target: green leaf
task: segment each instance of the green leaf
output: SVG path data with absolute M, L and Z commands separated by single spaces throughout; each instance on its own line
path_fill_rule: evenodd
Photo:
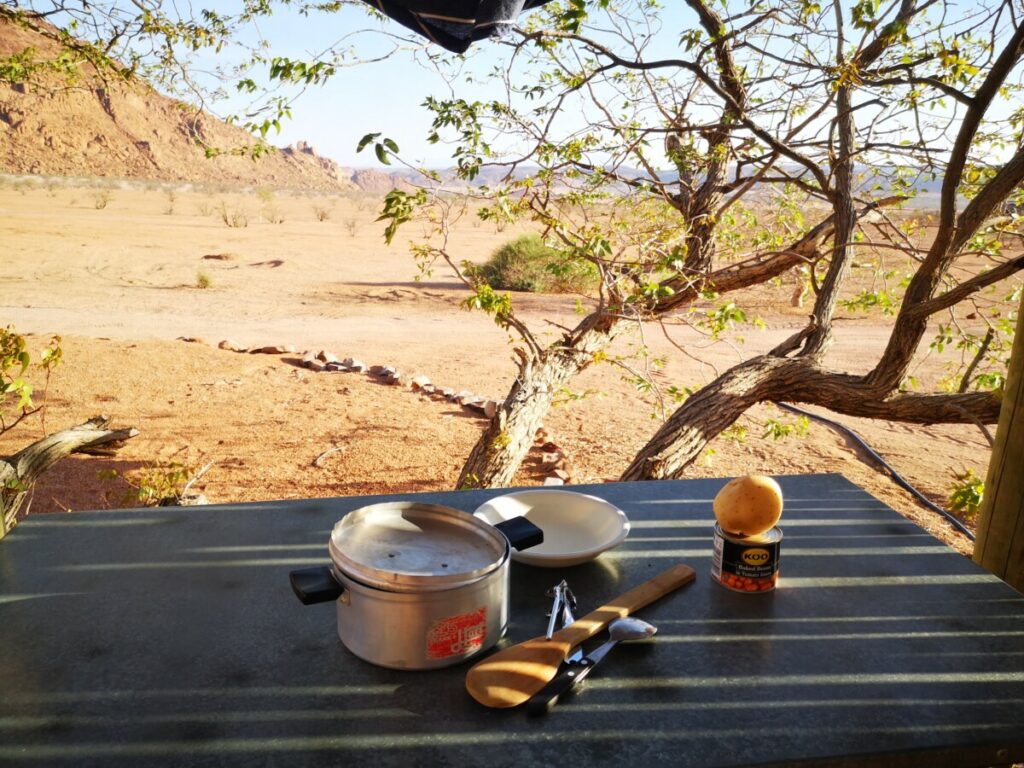
M 973 518 L 977 515 L 984 496 L 984 478 L 978 477 L 970 467 L 963 472 L 954 474 L 955 482 L 950 485 L 949 505 L 951 509 L 967 519 Z
M 358 144 L 356 149 L 357 153 L 362 151 L 366 146 L 375 141 L 378 136 L 382 135 L 379 133 L 368 133 L 362 137 Z

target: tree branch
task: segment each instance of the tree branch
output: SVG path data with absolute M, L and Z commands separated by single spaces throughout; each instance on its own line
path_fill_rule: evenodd
M 1021 49 L 1024 44 L 1024 24 L 1019 24 L 971 100 L 972 104 L 966 113 L 955 141 L 941 189 L 941 201 L 939 229 L 932 249 L 926 261 L 926 267 L 933 263 L 937 268 L 942 263 L 958 230 L 954 225 L 956 212 L 956 196 L 960 186 L 969 151 L 981 121 L 1021 54 Z
M 835 217 L 833 212 L 786 249 L 759 254 L 743 261 L 728 265 L 705 276 L 695 276 L 690 279 L 675 277 L 664 282 L 663 286 L 673 289 L 674 293 L 659 299 L 653 311 L 657 314 L 664 314 L 697 298 L 702 290 L 709 287 L 719 292 L 724 293 L 759 284 L 815 257 L 822 245 L 834 232 Z M 905 196 L 890 196 L 872 202 L 862 207 L 858 213 L 858 218 L 864 218 L 877 209 L 905 201 Z
M 869 375 L 872 384 L 880 390 L 890 391 L 898 387 L 925 332 L 927 314 L 914 308 L 930 301 L 955 255 L 954 244 L 961 246 L 970 240 L 999 200 L 997 190 L 1004 188 L 1006 182 L 1024 172 L 1024 149 L 1013 158 L 1014 167 L 1010 172 L 1003 168 L 982 190 L 958 219 L 956 200 L 972 143 L 983 118 L 1020 57 L 1024 40 L 1024 23 L 1020 23 L 987 73 L 964 117 L 954 142 L 940 194 L 939 226 L 928 252 L 906 290 L 903 303 L 884 353 Z
M 989 327 L 974 357 L 965 372 L 958 388 L 958 393 L 964 393 L 968 391 L 971 379 L 975 371 L 983 359 L 994 337 L 994 329 Z
M 908 316 L 917 317 L 926 317 L 953 306 L 979 290 L 1009 277 L 1019 271 L 1024 270 L 1024 255 L 1021 255 L 959 284 L 954 288 L 925 302 L 920 302 L 908 308 L 907 312 Z
M 865 79 L 865 85 L 874 86 L 909 85 L 927 85 L 954 99 L 960 103 L 968 106 L 972 104 L 972 98 L 960 90 L 949 85 L 934 77 L 908 77 L 904 78 L 891 77 L 887 78 Z
M 950 248 L 951 253 L 958 253 L 981 226 L 1007 197 L 1024 181 L 1024 146 L 996 172 L 968 204 L 957 220 L 956 233 Z
M 577 34 L 543 30 L 526 35 L 526 40 L 540 40 L 545 38 L 573 40 L 590 48 L 595 52 L 607 58 L 612 65 L 632 70 L 643 71 L 668 68 L 688 70 L 692 73 L 729 107 L 735 111 L 738 120 L 752 133 L 779 153 L 808 169 L 818 182 L 822 191 L 828 187 L 827 176 L 817 163 L 777 139 L 769 132 L 752 120 L 741 105 L 701 67 L 693 62 L 680 59 L 666 59 L 652 62 L 634 61 L 623 58 L 605 46 L 591 39 Z

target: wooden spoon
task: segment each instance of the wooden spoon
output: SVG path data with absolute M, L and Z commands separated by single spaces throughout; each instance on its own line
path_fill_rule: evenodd
M 626 616 L 695 579 L 695 571 L 686 565 L 678 564 L 618 597 L 553 634 L 550 639 L 540 636 L 501 650 L 477 663 L 467 672 L 466 689 L 474 699 L 485 706 L 496 708 L 513 707 L 523 703 L 540 690 L 556 675 L 561 664 L 574 648 L 600 632 L 614 619 Z

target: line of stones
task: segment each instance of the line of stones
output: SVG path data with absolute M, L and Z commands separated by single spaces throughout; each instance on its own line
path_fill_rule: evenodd
M 404 380 L 403 376 L 394 366 L 378 365 L 367 365 L 361 361 L 351 357 L 340 359 L 329 350 L 306 350 L 302 355 L 302 364 L 304 368 L 317 372 L 351 373 L 365 373 L 388 385 L 395 386 L 402 384 Z M 489 420 L 496 415 L 499 404 L 496 400 L 473 394 L 468 391 L 436 386 L 426 375 L 418 374 L 409 379 L 409 387 L 412 391 L 436 399 L 456 403 L 464 409 Z M 541 452 L 540 469 L 547 474 L 544 479 L 544 485 L 556 485 L 571 482 L 571 467 L 563 449 L 554 442 L 545 428 L 541 427 L 535 435 L 534 447 Z M 229 340 L 223 340 L 216 346 L 223 350 L 246 354 L 298 354 L 297 349 L 291 345 L 276 345 L 256 347 L 244 347 Z M 189 337 L 178 337 L 181 341 L 206 343 L 200 339 Z

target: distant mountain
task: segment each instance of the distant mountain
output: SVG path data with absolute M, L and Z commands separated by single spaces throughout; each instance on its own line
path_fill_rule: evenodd
M 350 178 L 358 186 L 367 191 L 387 191 L 394 188 L 431 187 L 441 185 L 453 189 L 469 187 L 494 186 L 501 184 L 509 173 L 510 165 L 484 166 L 470 184 L 458 178 L 457 167 L 428 170 L 437 178 L 427 176 L 415 169 L 405 168 L 387 170 L 380 168 L 354 170 Z M 517 168 L 513 174 L 513 178 L 522 178 L 537 171 L 536 166 L 527 168 Z
M 358 185 L 363 186 L 363 181 L 372 179 L 375 188 L 402 186 L 406 184 L 430 186 L 439 182 L 427 178 L 417 171 L 405 169 L 387 171 L 381 170 L 355 172 L 353 179 Z M 520 165 L 513 170 L 511 165 L 482 166 L 471 186 L 498 186 L 510 177 L 517 180 L 538 172 L 538 167 L 534 165 Z M 857 188 L 865 194 L 878 184 L 885 190 L 891 189 L 884 178 L 872 176 L 870 166 L 860 165 L 855 169 L 860 178 Z M 936 193 L 941 189 L 942 178 L 932 179 L 923 173 L 913 182 L 918 194 Z M 454 189 L 468 184 L 459 179 L 455 167 L 433 170 L 441 183 Z M 643 180 L 652 178 L 646 170 L 628 167 L 619 167 L 616 172 L 620 178 L 628 180 Z M 664 183 L 671 185 L 678 182 L 678 172 L 674 169 L 657 169 L 658 178 Z M 795 177 L 799 176 L 802 168 L 791 163 L 779 163 L 776 168 Z M 730 168 L 729 174 L 735 170 Z
M 356 185 L 368 193 L 382 195 L 394 188 L 407 189 L 423 186 L 428 188 L 440 185 L 451 191 L 483 187 L 498 187 L 510 179 L 521 179 L 538 171 L 536 166 L 518 166 L 513 171 L 509 165 L 483 166 L 471 183 L 460 179 L 454 167 L 431 170 L 437 178 L 430 178 L 412 169 L 381 170 L 377 169 L 353 171 L 351 178 Z M 932 179 L 924 173 L 912 182 L 916 195 L 903 205 L 908 208 L 936 208 L 943 179 Z M 868 198 L 893 194 L 893 189 L 885 178 L 872 176 L 868 167 L 860 165 L 856 170 L 860 176 L 856 192 Z M 752 189 L 747 199 L 766 200 L 767 196 L 779 191 L 779 186 L 770 184 L 759 184 Z M 619 178 L 630 180 L 642 180 L 651 178 L 647 172 L 636 169 L 618 168 Z M 670 187 L 678 182 L 678 173 L 674 170 L 658 170 L 659 179 Z M 800 168 L 784 164 L 778 167 L 793 176 L 798 176 Z M 626 183 L 616 183 L 606 189 L 611 192 L 626 192 Z
M 238 155 L 207 158 L 197 138 L 217 148 L 253 145 L 254 139 L 248 132 L 159 94 L 143 81 L 122 82 L 111 79 L 104 83 L 93 71 L 83 71 L 77 82 L 69 83 L 57 75 L 28 83 L 0 84 L 0 173 L 145 179 L 328 190 L 354 189 L 349 172 L 317 154 L 305 143 L 264 155 L 257 160 Z M 0 20 L 0 56 L 8 56 L 32 48 L 40 58 L 53 56 L 59 51 L 55 43 L 40 35 Z
M 32 84 L 0 82 L 0 169 L 1 173 L 139 179 L 237 185 L 254 185 L 329 191 L 361 190 L 378 196 L 394 189 L 439 183 L 413 170 L 392 168 L 354 169 L 341 167 L 303 142 L 266 154 L 255 161 L 243 156 L 222 155 L 209 160 L 199 142 L 223 148 L 251 145 L 255 140 L 248 132 L 161 95 L 143 81 L 102 81 L 95 72 L 85 71 L 74 84 L 54 76 Z M 33 48 L 40 59 L 54 57 L 60 49 L 47 38 L 0 20 L 0 58 Z M 510 173 L 510 165 L 483 166 L 471 186 L 497 186 Z M 453 190 L 470 186 L 458 179 L 455 167 L 435 171 L 441 184 Z M 941 182 L 920 182 L 918 192 L 935 194 Z M 511 174 L 516 179 L 537 171 L 536 167 L 518 167 Z M 643 178 L 645 174 L 639 170 L 619 169 L 624 178 Z M 672 183 L 678 177 L 673 169 L 658 173 L 665 182 Z

